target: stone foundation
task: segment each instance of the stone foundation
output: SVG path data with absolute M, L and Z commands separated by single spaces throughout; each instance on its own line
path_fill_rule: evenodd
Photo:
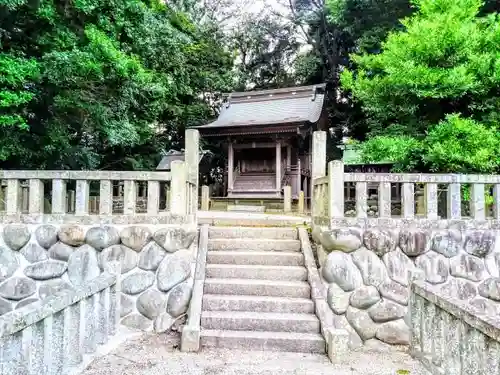
M 60 291 L 82 285 L 100 275 L 108 262 L 117 261 L 121 263 L 122 279 L 121 292 L 121 323 L 126 326 L 140 330 L 162 332 L 170 329 L 173 324 L 186 313 L 190 300 L 192 291 L 195 255 L 197 250 L 197 235 L 196 228 L 164 225 L 137 225 L 133 226 L 117 225 L 86 226 L 80 225 L 51 225 L 9 224 L 0 226 L 2 237 L 0 241 L 0 315 L 46 298 Z
M 328 286 L 328 304 L 336 316 L 336 324 L 350 332 L 350 347 L 362 346 L 408 345 L 410 339 L 408 306 L 410 279 L 411 275 L 418 275 L 428 283 L 438 287 L 443 292 L 472 306 L 478 315 L 500 314 L 500 241 L 493 231 L 485 230 L 460 231 L 452 229 L 435 230 L 417 229 L 399 229 L 375 227 L 366 229 L 348 227 L 321 232 L 317 226 L 312 237 L 329 253 L 322 266 L 322 275 Z

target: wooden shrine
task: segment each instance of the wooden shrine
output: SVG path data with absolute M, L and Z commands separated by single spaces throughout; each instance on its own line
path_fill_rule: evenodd
M 304 191 L 305 197 L 309 196 L 312 140 L 312 131 L 326 129 L 326 120 L 323 109 L 325 84 L 311 86 L 297 87 L 269 90 L 231 93 L 225 99 L 218 118 L 214 122 L 197 127 L 202 137 L 217 137 L 224 140 L 224 145 L 227 156 L 225 189 L 227 198 L 258 199 L 281 198 L 284 186 L 291 185 L 292 197 L 296 200 L 300 191 Z

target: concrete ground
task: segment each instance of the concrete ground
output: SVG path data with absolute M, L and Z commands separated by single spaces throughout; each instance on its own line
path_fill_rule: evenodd
M 407 370 L 410 375 L 422 375 L 426 374 L 419 365 L 406 354 L 399 352 L 384 353 L 370 352 L 354 352 L 344 358 L 337 364 L 330 363 L 326 356 L 296 353 L 268 352 L 245 352 L 233 350 L 225 350 L 205 349 L 199 353 L 181 353 L 178 349 L 178 337 L 163 335 L 145 335 L 128 341 L 107 355 L 96 359 L 81 375 L 272 375 L 276 374 L 297 375 L 395 375 L 397 370 Z

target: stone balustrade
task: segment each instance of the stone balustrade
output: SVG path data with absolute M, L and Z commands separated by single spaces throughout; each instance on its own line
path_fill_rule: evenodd
M 105 272 L 92 280 L 71 290 L 64 290 L 36 303 L 30 304 L 0 317 L 0 374 L 5 375 L 21 375 L 36 374 L 59 375 L 68 373 L 82 362 L 85 355 L 91 355 L 96 352 L 98 346 L 106 344 L 110 337 L 117 333 L 120 315 L 120 266 L 117 261 L 107 265 Z
M 0 215 L 2 222 L 15 222 L 38 223 L 42 222 L 91 224 L 106 221 L 113 223 L 146 223 L 155 222 L 168 224 L 192 222 L 196 211 L 197 197 L 197 186 L 196 179 L 189 179 L 187 173 L 187 164 L 182 161 L 173 161 L 171 172 L 130 172 L 94 171 L 0 171 L 0 178 L 6 187 L 2 190 L 5 210 Z M 120 184 L 122 194 L 117 197 L 114 193 L 116 183 Z M 98 184 L 98 195 L 90 195 L 91 183 L 94 187 Z M 165 204 L 160 204 L 160 200 L 172 202 L 167 208 Z M 142 188 L 140 197 L 138 193 L 138 183 Z M 44 191 L 50 185 L 50 192 Z M 47 201 L 49 207 L 47 212 Z
M 313 219 L 315 224 L 324 225 L 328 221 L 332 227 L 354 224 L 379 223 L 381 219 L 389 223 L 395 219 L 436 221 L 441 220 L 454 221 L 471 220 L 475 223 L 482 223 L 500 220 L 500 175 L 419 174 L 403 173 L 344 173 L 344 164 L 340 161 L 333 161 L 328 164 L 328 173 L 320 173 L 313 180 Z M 345 195 L 348 188 L 355 191 L 354 203 L 350 203 L 353 197 Z M 376 207 L 373 207 L 373 197 L 369 193 L 375 187 Z
M 412 355 L 421 360 L 427 369 L 434 375 L 495 375 L 500 374 L 500 336 L 499 303 L 487 298 L 480 300 L 481 309 L 475 304 L 453 297 L 436 287 L 422 281 L 416 281 L 412 284 L 410 301 L 411 321 L 411 341 L 410 348 Z M 497 300 L 500 283 L 497 278 L 495 286 Z M 490 290 L 494 286 L 488 285 Z

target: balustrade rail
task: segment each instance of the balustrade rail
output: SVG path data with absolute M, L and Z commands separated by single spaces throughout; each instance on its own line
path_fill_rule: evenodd
M 410 348 L 412 355 L 421 360 L 425 367 L 434 375 L 469 375 L 473 374 L 482 375 L 495 375 L 500 374 L 500 325 L 497 314 L 478 314 L 478 309 L 474 309 L 467 301 L 458 300 L 440 291 L 435 287 L 420 280 L 413 283 L 411 289 L 410 307 L 411 315 L 411 330 L 412 334 Z M 483 300 L 494 304 L 493 301 Z
M 83 360 L 84 355 L 91 355 L 96 352 L 98 345 L 106 344 L 110 337 L 117 333 L 120 316 L 120 262 L 112 262 L 107 265 L 104 273 L 85 284 L 70 290 L 60 292 L 39 302 L 33 303 L 22 308 L 6 314 L 0 317 L 0 375 L 20 375 L 43 374 L 60 375 L 69 373 L 71 369 L 77 367 Z
M 315 216 L 322 218 L 326 216 L 332 220 L 353 217 L 358 219 L 375 218 L 393 218 L 414 219 L 419 218 L 433 220 L 443 219 L 458 220 L 465 218 L 481 221 L 488 219 L 500 220 L 500 175 L 419 174 L 381 173 L 344 173 L 344 164 L 340 161 L 329 162 L 329 171 L 327 176 L 314 179 L 313 184 L 313 195 L 317 209 Z M 348 207 L 352 198 L 348 192 L 354 186 L 355 193 L 352 206 Z M 375 185 L 374 197 L 371 191 Z M 396 194 L 395 189 L 400 189 Z
M 0 179 L 3 183 L 1 194 L 0 216 L 5 220 L 11 221 L 20 216 L 28 216 L 31 220 L 44 215 L 68 219 L 94 216 L 97 221 L 104 217 L 118 215 L 125 217 L 145 217 L 175 215 L 180 217 L 195 214 L 193 197 L 197 192 L 197 182 L 187 179 L 186 164 L 182 161 L 173 161 L 172 172 L 142 172 L 88 171 L 0 171 Z

